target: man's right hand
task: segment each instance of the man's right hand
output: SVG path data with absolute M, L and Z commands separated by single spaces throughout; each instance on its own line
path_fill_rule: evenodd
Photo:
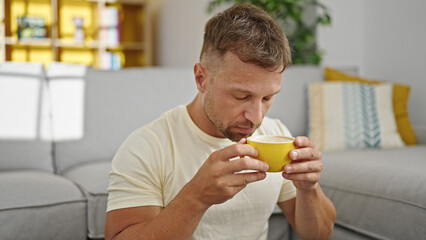
M 269 167 L 267 163 L 254 159 L 258 154 L 256 149 L 246 144 L 246 139 L 243 138 L 236 144 L 227 147 L 212 153 L 199 170 L 192 180 L 187 184 L 186 188 L 190 188 L 190 191 L 197 200 L 207 208 L 214 204 L 219 204 L 231 199 L 248 184 L 257 181 L 264 179 L 266 175 L 265 171 L 267 171 Z M 256 172 L 247 172 L 239 173 L 244 170 L 253 170 Z M 240 157 L 234 160 L 229 160 L 238 157 Z

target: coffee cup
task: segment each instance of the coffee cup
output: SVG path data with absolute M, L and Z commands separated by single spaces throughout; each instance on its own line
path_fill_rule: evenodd
M 269 164 L 269 168 L 266 172 L 279 172 L 283 171 L 283 167 L 287 164 L 291 162 L 291 160 L 289 157 L 289 152 L 296 148 L 294 144 L 295 139 L 291 137 L 281 136 L 263 135 L 258 136 L 247 137 L 247 144 L 254 147 L 258 151 L 258 155 L 257 159 L 261 160 Z

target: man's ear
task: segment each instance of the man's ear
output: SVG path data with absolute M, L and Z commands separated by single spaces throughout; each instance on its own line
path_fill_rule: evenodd
M 207 72 L 205 68 L 200 63 L 196 63 L 194 66 L 194 75 L 196 82 L 197 87 L 199 91 L 199 92 L 203 93 L 206 89 L 208 80 L 207 79 Z

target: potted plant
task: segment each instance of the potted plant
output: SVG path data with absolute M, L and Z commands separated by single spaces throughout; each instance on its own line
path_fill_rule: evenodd
M 210 0 L 206 11 L 211 12 L 220 5 L 224 3 L 235 3 L 235 4 L 247 2 L 259 7 L 272 15 L 278 21 L 285 31 L 292 49 L 292 60 L 294 64 L 312 64 L 319 65 L 322 58 L 322 53 L 318 48 L 316 42 L 316 30 L 318 25 L 327 25 L 331 24 L 331 19 L 328 8 L 323 4 L 316 0 Z

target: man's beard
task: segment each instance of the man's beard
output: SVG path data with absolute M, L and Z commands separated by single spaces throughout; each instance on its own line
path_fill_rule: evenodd
M 246 138 L 252 135 L 256 129 L 260 126 L 260 124 L 256 125 L 252 124 L 254 123 L 249 122 L 249 126 L 246 122 L 246 124 L 236 124 L 224 129 L 223 127 L 221 128 L 218 127 L 219 131 L 221 131 L 224 136 L 233 141 L 236 142 L 240 141 L 242 138 Z M 246 128 L 250 128 L 253 129 L 253 132 L 249 134 L 237 133 L 231 131 L 231 129 L 236 127 L 240 127 L 243 126 Z
M 217 114 L 213 114 L 217 111 L 212 107 L 211 102 L 211 97 L 210 92 L 208 92 L 206 97 L 206 101 L 203 107 L 203 109 L 206 115 L 209 120 L 224 136 L 232 141 L 237 142 L 241 140 L 242 138 L 246 138 L 252 135 L 256 129 L 261 125 L 259 124 L 253 124 L 251 121 L 247 120 L 246 122 L 233 124 L 232 125 L 225 128 L 224 124 L 220 122 L 218 118 L 217 119 Z M 232 129 L 236 127 L 251 128 L 252 128 L 253 132 L 249 134 L 238 133 L 232 132 Z M 212 116 L 209 114 L 213 112 Z

